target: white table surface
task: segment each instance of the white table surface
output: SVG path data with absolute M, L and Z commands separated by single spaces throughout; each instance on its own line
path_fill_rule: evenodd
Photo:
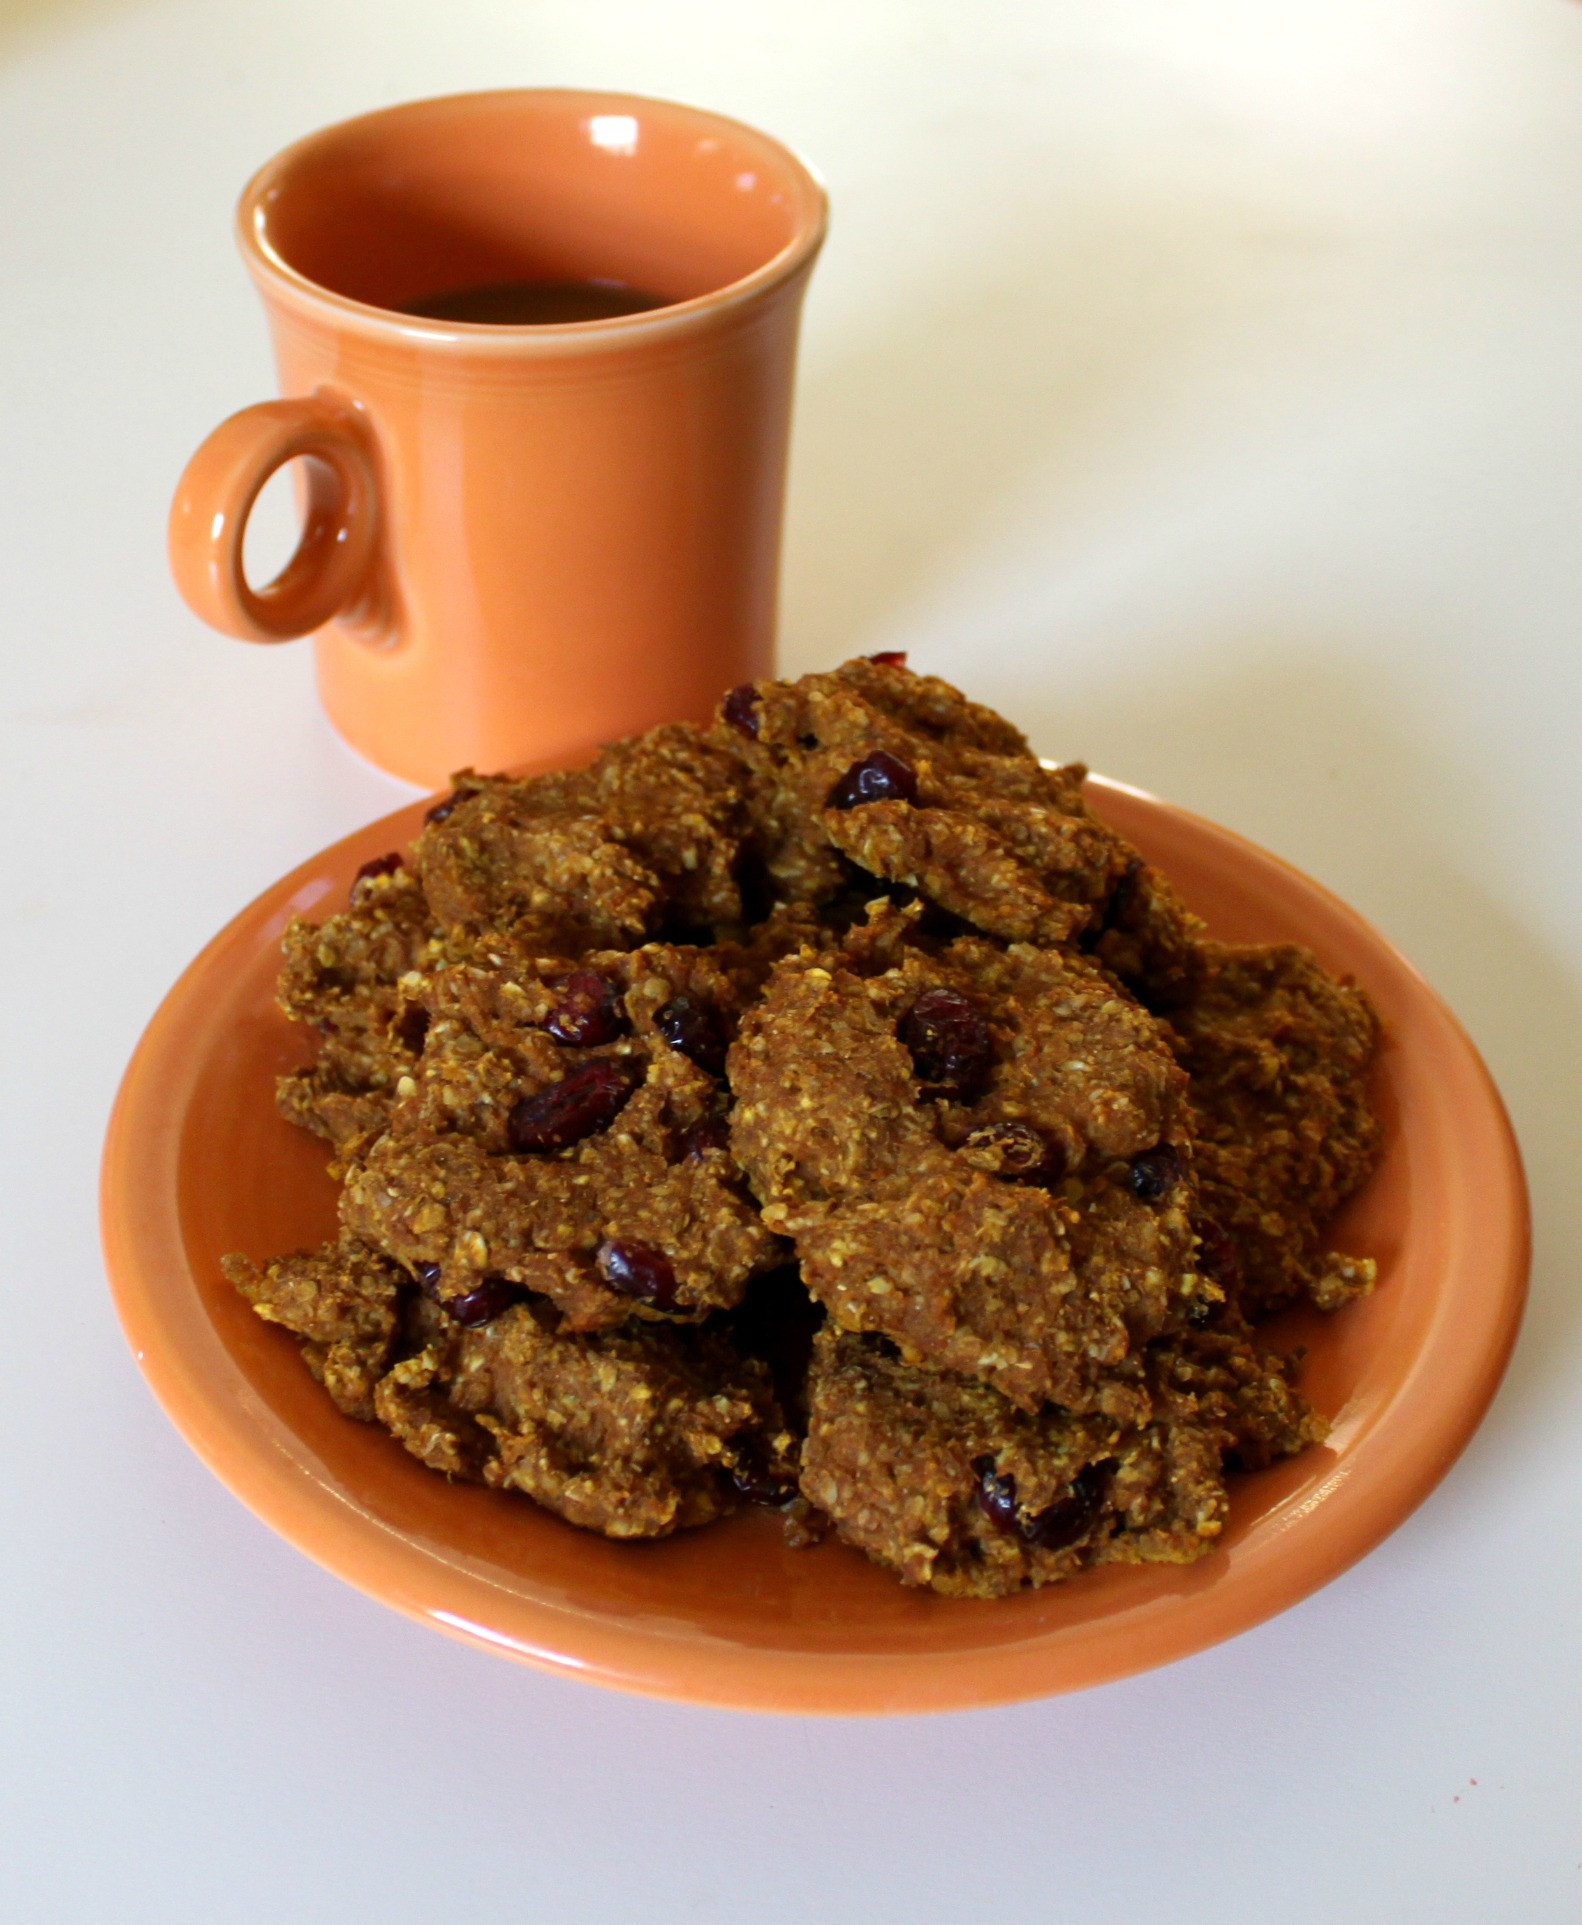
M 810 1920 L 1547 1921 L 1582 1915 L 1582 1277 L 1562 1226 L 1579 1192 L 1582 1033 L 1578 609 L 1582 609 L 1582 9 L 1559 0 L 890 0 L 269 0 L 0 0 L 0 634 L 3 638 L 5 1299 L 0 1917 L 15 1921 Z M 979 1714 L 890 1721 L 771 1720 L 625 1699 L 462 1649 L 365 1600 L 278 1540 L 211 1479 L 152 1403 L 115 1326 L 98 1258 L 93 1191 L 102 1126 L 122 1066 L 159 997 L 207 936 L 281 871 L 406 793 L 345 752 L 314 711 L 306 649 L 255 650 L 201 630 L 167 582 L 162 523 L 181 462 L 213 422 L 272 389 L 263 324 L 228 237 L 232 198 L 255 163 L 315 124 L 414 94 L 533 82 L 608 85 L 686 98 L 754 119 L 810 153 L 831 181 L 836 224 L 809 303 L 794 462 L 782 659 L 792 671 L 894 645 L 1028 722 L 1037 744 L 1183 801 L 1265 842 L 1339 889 L 1406 949 L 1461 1013 L 1505 1090 L 1529 1162 L 1539 1238 L 1531 1311 L 1507 1382 L 1469 1452 L 1419 1513 L 1358 1567 L 1282 1618 L 1188 1662 L 1083 1695 Z

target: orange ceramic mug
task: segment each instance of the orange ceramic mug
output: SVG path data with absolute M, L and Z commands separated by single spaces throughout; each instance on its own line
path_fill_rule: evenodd
M 268 309 L 284 398 L 241 411 L 210 435 L 186 468 L 170 517 L 171 568 L 189 605 L 221 631 L 258 642 L 315 633 L 320 693 L 333 724 L 379 766 L 430 788 L 464 765 L 496 768 L 560 756 L 665 719 L 705 715 L 723 687 L 771 672 L 791 385 L 800 303 L 827 219 L 823 187 L 797 156 L 763 134 L 723 117 L 641 97 L 522 89 L 415 102 L 336 125 L 293 145 L 252 179 L 238 206 L 240 246 Z M 272 584 L 252 588 L 242 567 L 246 518 L 266 479 L 293 457 L 304 457 L 303 530 L 295 555 Z M 436 318 L 439 314 L 603 314 L 545 322 Z

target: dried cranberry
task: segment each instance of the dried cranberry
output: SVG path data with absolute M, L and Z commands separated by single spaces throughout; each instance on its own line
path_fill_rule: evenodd
M 606 1240 L 598 1249 L 596 1260 L 600 1274 L 611 1288 L 663 1310 L 676 1308 L 677 1280 L 671 1262 L 661 1251 L 636 1241 Z
M 736 1447 L 735 1459 L 728 1469 L 729 1480 L 735 1493 L 746 1501 L 772 1507 L 782 1507 L 799 1495 L 797 1480 L 773 1467 L 756 1439 Z
M 1059 1550 L 1071 1545 L 1091 1528 L 1102 1502 L 1107 1481 L 1104 1466 L 1091 1464 L 1084 1467 L 1073 1480 L 1068 1494 L 1029 1520 L 1025 1530 L 1028 1540 L 1047 1550 Z
M 1072 1481 L 1068 1493 L 1040 1512 L 1030 1515 L 1019 1506 L 1014 1478 L 997 1472 L 993 1456 L 980 1457 L 973 1464 L 978 1480 L 977 1496 L 981 1507 L 996 1525 L 1030 1545 L 1052 1551 L 1068 1548 L 1090 1529 L 1102 1501 L 1106 1480 L 1104 1466 L 1091 1464 L 1083 1468 Z
M 896 799 L 910 803 L 915 802 L 918 787 L 916 773 L 908 764 L 884 750 L 877 750 L 850 767 L 830 791 L 826 806 L 845 811 L 860 805 Z
M 425 823 L 435 823 L 445 820 L 459 804 L 474 797 L 480 791 L 464 785 L 457 788 L 426 811 L 424 818 Z
M 681 1053 L 711 1076 L 721 1076 L 724 1068 L 726 1041 L 717 1013 L 707 1005 L 686 994 L 680 994 L 664 1004 L 654 1015 L 655 1027 L 671 1049 Z
M 1132 1158 L 1130 1162 L 1128 1180 L 1133 1193 L 1144 1202 L 1160 1201 L 1179 1180 L 1182 1174 L 1182 1162 L 1178 1151 L 1171 1145 L 1163 1143 Z
M 580 969 L 549 984 L 558 999 L 545 1024 L 548 1033 L 562 1043 L 575 1047 L 590 1047 L 610 1042 L 625 1031 L 628 1025 L 616 986 L 593 970 Z
M 745 736 L 756 739 L 759 731 L 759 718 L 757 713 L 758 695 L 754 684 L 746 683 L 731 689 L 724 698 L 721 712 L 725 721 Z
M 547 1152 L 567 1147 L 607 1127 L 632 1095 L 638 1081 L 634 1069 L 616 1058 L 601 1058 L 576 1070 L 556 1084 L 518 1101 L 508 1116 L 507 1131 L 510 1147 L 518 1153 Z
M 400 853 L 392 852 L 385 855 L 373 858 L 362 864 L 356 872 L 352 887 L 354 894 L 357 883 L 365 879 L 393 874 L 404 868 L 404 861 Z
M 977 1495 L 979 1504 L 991 1521 L 1006 1531 L 1020 1534 L 1020 1515 L 1017 1504 L 1015 1481 L 1011 1476 L 998 1474 L 993 1456 L 986 1455 L 974 1461 L 973 1468 L 978 1478 Z
M 908 661 L 908 652 L 903 650 L 878 651 L 865 657 L 871 664 L 906 669 Z
M 983 1016 L 966 998 L 949 988 L 937 987 L 923 991 L 900 1022 L 899 1037 L 911 1054 L 921 1082 L 959 1098 L 971 1098 L 985 1083 L 994 1057 L 991 1034 Z
M 1057 1181 L 1065 1172 L 1065 1158 L 1058 1146 L 1030 1126 L 1014 1122 L 988 1124 L 972 1132 L 963 1145 L 969 1161 L 1004 1178 L 1045 1184 Z
M 454 1320 L 466 1327 L 473 1328 L 489 1323 L 528 1294 L 523 1287 L 498 1274 L 487 1275 L 471 1290 L 455 1297 L 445 1298 L 438 1291 L 440 1265 L 420 1261 L 413 1269 L 424 1292 Z
M 466 1327 L 475 1328 L 491 1322 L 514 1304 L 524 1299 L 527 1293 L 523 1287 L 498 1274 L 484 1277 L 472 1290 L 453 1298 L 442 1300 L 442 1306 L 455 1321 Z
M 728 1150 L 730 1139 L 729 1119 L 723 1115 L 709 1115 L 688 1128 L 681 1140 L 681 1160 L 688 1162 L 700 1161 L 707 1152 Z

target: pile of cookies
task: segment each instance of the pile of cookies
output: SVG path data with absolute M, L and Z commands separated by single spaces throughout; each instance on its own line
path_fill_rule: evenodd
M 574 1524 L 622 1538 L 657 1537 L 751 1503 L 779 1507 L 794 1542 L 833 1530 L 908 1581 L 954 1595 L 997 1596 L 1101 1561 L 1188 1561 L 1210 1548 L 1227 1518 L 1226 1472 L 1300 1450 L 1326 1430 L 1253 1325 L 1302 1298 L 1332 1311 L 1373 1286 L 1372 1264 L 1328 1251 L 1323 1227 L 1376 1161 L 1380 1131 L 1364 1087 L 1377 1027 L 1365 997 L 1296 948 L 1210 941 L 1165 880 L 1089 810 L 1081 767 L 1044 768 L 1009 722 L 890 655 L 823 673 L 732 690 L 711 725 L 671 724 L 606 749 L 587 768 L 526 780 L 462 773 L 409 850 L 365 864 L 343 912 L 287 930 L 280 1006 L 319 1035 L 315 1061 L 281 1081 L 282 1114 L 326 1139 L 341 1188 L 341 1234 L 323 1249 L 225 1269 L 259 1315 L 295 1334 L 307 1365 L 345 1414 L 381 1424 L 429 1468 L 529 1496 Z

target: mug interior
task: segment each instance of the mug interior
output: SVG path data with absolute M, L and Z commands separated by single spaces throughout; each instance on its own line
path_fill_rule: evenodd
M 242 198 L 242 232 L 268 260 L 336 295 L 383 309 L 408 309 L 443 293 L 507 282 L 617 282 L 675 303 L 707 296 L 753 276 L 820 229 L 824 207 L 820 185 L 788 149 L 738 122 L 669 103 L 632 97 L 549 91 L 518 91 L 415 102 L 334 126 L 289 148 L 258 175 Z

